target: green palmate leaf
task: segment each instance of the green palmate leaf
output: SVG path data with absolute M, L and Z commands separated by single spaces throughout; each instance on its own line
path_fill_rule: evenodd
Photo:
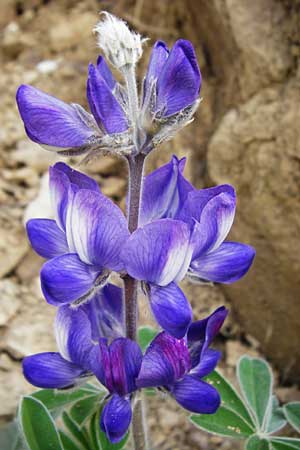
M 92 417 L 89 426 L 89 436 L 91 444 L 93 450 L 102 450 L 100 439 L 100 413 L 98 410 Z
M 207 415 L 206 414 L 200 415 L 191 415 L 191 421 L 200 428 L 211 433 L 223 436 L 239 439 L 243 439 L 247 438 L 255 432 L 255 430 L 237 414 L 233 411 L 222 405 L 215 414 Z
M 231 384 L 217 371 L 214 371 L 206 377 L 206 381 L 212 385 L 217 389 L 220 394 L 223 406 L 233 411 L 248 423 L 251 428 L 255 429 L 254 423 L 247 409 L 242 400 Z
M 79 400 L 73 404 L 70 410 L 70 415 L 73 420 L 80 426 L 82 426 L 96 410 L 100 405 L 100 401 L 103 400 L 104 392 L 102 396 L 96 395 L 86 397 Z
M 49 412 L 43 404 L 42 402 L 28 395 L 21 400 L 19 411 L 19 419 L 26 442 L 31 450 L 63 450 L 62 444 L 54 422 Z
M 78 447 L 74 441 L 66 434 L 62 431 L 59 432 L 59 433 L 61 441 L 63 446 L 63 450 L 81 450 L 81 447 Z
M 0 449 L 3 450 L 24 450 L 24 445 L 22 441 L 17 423 L 15 421 L 0 429 Z
M 272 373 L 268 364 L 264 360 L 257 358 L 252 358 L 248 356 L 242 356 L 238 363 L 237 374 L 241 389 L 249 406 L 252 410 L 256 418 L 259 429 L 264 429 L 264 423 L 266 419 L 266 414 L 270 406 L 273 384 Z
M 272 449 L 277 450 L 299 450 L 300 448 L 300 439 L 287 438 L 283 437 L 272 437 L 270 440 L 272 448 Z
M 80 449 L 89 449 L 89 442 L 85 435 L 82 431 L 78 425 L 70 416 L 67 412 L 63 412 L 62 417 L 66 430 L 69 434 L 72 439 L 76 439 L 75 440 Z
M 283 408 L 284 414 L 286 418 L 289 423 L 296 431 L 300 433 L 300 402 L 293 402 L 286 404 Z
M 53 411 L 64 407 L 78 400 L 87 396 L 94 395 L 98 393 L 105 392 L 98 388 L 91 384 L 87 384 L 77 389 L 62 390 L 46 389 L 42 389 L 32 394 L 32 398 L 33 397 L 41 401 L 45 405 L 48 410 Z
M 272 396 L 272 401 L 269 406 L 266 423 L 265 429 L 266 433 L 270 434 L 275 432 L 281 429 L 285 426 L 287 422 L 284 415 L 283 410 L 279 405 L 278 398 L 277 400 L 276 396 Z
M 144 326 L 145 327 L 140 327 L 138 331 L 138 340 L 139 344 L 142 349 L 143 353 L 149 344 L 152 340 L 158 333 L 158 331 L 152 327 Z
M 258 435 L 253 435 L 247 440 L 245 448 L 247 450 L 270 450 L 270 445 L 268 441 L 257 436 Z

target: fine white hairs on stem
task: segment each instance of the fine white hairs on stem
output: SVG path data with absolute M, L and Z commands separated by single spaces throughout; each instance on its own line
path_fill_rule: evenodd
M 103 19 L 96 26 L 94 30 L 98 35 L 98 45 L 103 51 L 108 60 L 117 68 L 120 69 L 127 65 L 135 65 L 142 55 L 142 46 L 146 39 L 143 39 L 138 33 L 132 32 L 124 21 L 106 12 L 103 12 Z

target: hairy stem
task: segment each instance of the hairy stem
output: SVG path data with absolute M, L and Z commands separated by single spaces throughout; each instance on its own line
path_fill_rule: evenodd
M 128 213 L 128 226 L 131 233 L 137 229 L 138 225 L 142 187 L 143 169 L 144 165 L 145 155 L 141 154 L 136 155 L 128 158 L 129 170 L 129 190 Z M 127 337 L 133 340 L 137 340 L 137 326 L 138 316 L 137 293 L 137 288 L 138 282 L 127 274 L 124 279 L 125 295 L 126 333 Z M 141 397 L 136 398 L 133 414 L 132 423 L 132 431 L 134 446 L 134 450 L 147 450 L 147 445 L 146 426 L 144 418 L 143 405 L 143 401 Z
M 147 426 L 145 422 L 145 414 L 144 407 L 145 409 L 144 400 L 142 394 L 136 401 L 134 409 L 132 431 L 135 450 L 146 450 L 148 445 L 147 434 Z
M 127 274 L 124 278 L 125 297 L 126 325 L 126 336 L 132 340 L 136 340 L 137 336 L 137 316 L 138 312 L 137 299 L 137 281 L 128 275 Z
M 140 207 L 142 184 L 143 171 L 145 158 L 145 154 L 138 154 L 137 156 L 128 158 L 129 170 L 129 191 L 128 214 L 128 226 L 131 233 L 135 231 L 138 226 Z
M 135 74 L 135 65 L 129 65 L 124 67 L 123 72 L 124 78 L 126 82 L 127 91 L 128 95 L 128 103 L 129 115 L 133 132 L 133 141 L 135 146 L 138 151 L 139 149 L 139 140 L 140 142 L 139 133 L 139 106 L 137 86 Z

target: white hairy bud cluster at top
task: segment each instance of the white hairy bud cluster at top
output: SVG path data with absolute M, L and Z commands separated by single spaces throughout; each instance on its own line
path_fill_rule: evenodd
M 124 21 L 104 11 L 104 19 L 99 22 L 93 30 L 98 34 L 98 45 L 103 51 L 108 59 L 117 69 L 121 69 L 129 65 L 135 65 L 142 55 L 142 46 L 146 39 L 143 39 L 140 34 L 131 31 Z

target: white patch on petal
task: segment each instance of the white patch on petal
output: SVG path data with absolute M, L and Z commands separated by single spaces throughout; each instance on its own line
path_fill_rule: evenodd
M 71 362 L 71 360 L 68 349 L 68 340 L 69 332 L 71 324 L 71 314 L 66 314 L 66 307 L 58 309 L 56 316 L 54 326 L 54 332 L 58 350 L 62 357 Z
M 174 281 L 180 281 L 185 275 L 190 264 L 192 253 L 192 249 L 189 244 L 189 240 L 183 241 L 178 244 L 169 250 L 167 261 L 158 281 L 157 284 L 161 286 L 165 286 Z
M 49 190 L 49 177 L 48 172 L 42 176 L 40 184 L 40 188 L 37 197 L 33 201 L 29 203 L 25 210 L 23 218 L 24 226 L 28 220 L 35 218 L 42 218 L 40 217 L 52 219 L 54 218 L 52 203 L 50 199 Z
M 89 213 L 89 208 L 84 208 L 84 205 L 81 204 L 75 194 L 70 190 L 69 193 L 69 197 L 67 214 L 66 225 L 66 231 L 68 243 L 71 252 L 76 252 L 83 263 L 90 264 L 87 245 L 89 237 L 90 232 L 90 228 L 92 225 L 91 221 L 92 217 L 85 217 L 92 214 Z
M 180 269 L 177 274 L 176 278 L 173 280 L 176 282 L 180 282 L 185 276 L 187 272 L 191 262 L 193 252 L 193 248 L 191 244 L 190 243 L 186 252 L 184 260 Z
M 68 203 L 66 215 L 66 233 L 67 241 L 70 253 L 77 253 L 74 240 L 73 230 L 75 230 L 76 224 L 74 227 L 73 222 L 74 222 L 73 215 L 74 206 L 73 205 L 74 203 L 74 199 L 75 195 L 72 189 L 73 188 L 70 188 L 68 194 Z
M 228 203 L 228 208 L 220 208 L 220 209 L 217 213 L 218 231 L 217 238 L 213 246 L 209 249 L 209 253 L 212 252 L 218 248 L 223 242 L 226 238 L 232 226 L 234 220 L 235 212 L 235 205 L 231 205 L 231 203 Z

